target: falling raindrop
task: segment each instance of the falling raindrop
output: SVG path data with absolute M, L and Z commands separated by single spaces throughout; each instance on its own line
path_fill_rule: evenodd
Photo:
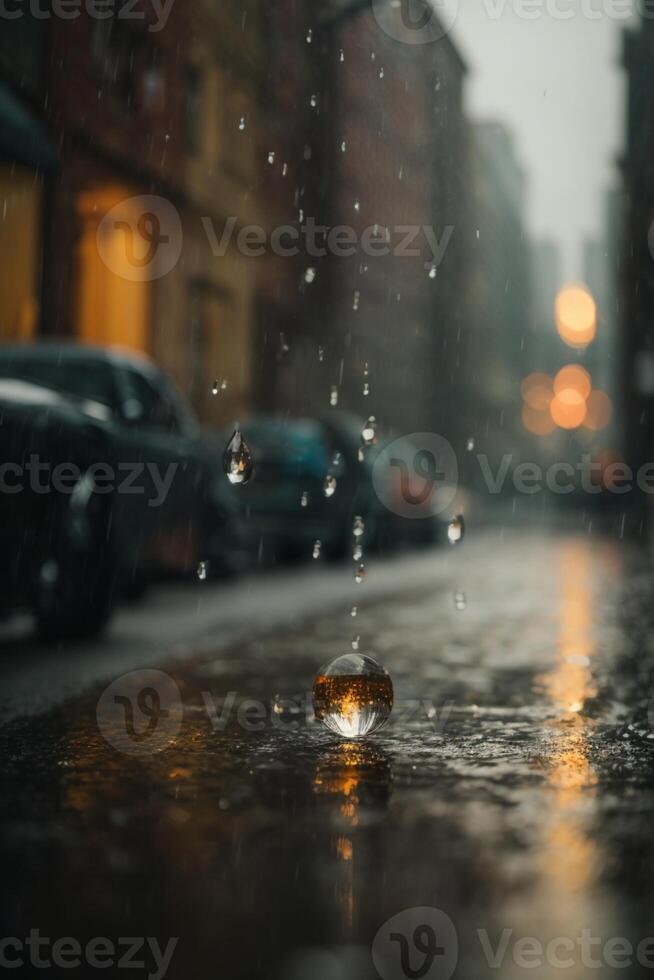
M 309 44 L 312 42 L 312 29 L 308 29 L 306 37 L 306 43 Z
M 282 167 L 282 176 L 286 176 L 288 172 L 288 165 L 285 161 Z
M 435 265 L 431 265 L 429 271 L 429 278 L 431 279 L 435 279 L 437 275 L 437 269 Z
M 354 578 L 356 584 L 361 584 L 364 580 L 366 573 L 366 569 L 364 563 L 360 562 L 356 567 L 354 571 Z
M 353 550 L 353 560 L 357 562 L 360 561 L 363 555 L 363 549 L 361 543 L 355 543 Z
M 379 71 L 379 78 L 382 79 L 384 78 L 384 69 L 382 66 Z
M 305 282 L 310 284 L 315 280 L 316 276 L 316 271 L 315 267 L 308 267 L 305 272 L 304 276 Z
M 224 379 L 216 379 L 213 384 L 212 389 L 212 394 L 217 395 L 221 391 L 225 391 L 228 386 L 227 380 L 223 378 Z
M 364 377 L 368 377 L 369 373 L 369 365 L 367 361 L 364 364 L 364 369 L 363 374 L 364 372 Z
M 318 348 L 318 358 L 320 362 L 324 361 L 325 352 L 325 348 L 321 345 L 319 345 Z
M 353 309 L 354 311 L 358 311 L 359 307 L 360 297 L 360 293 L 357 289 L 354 293 L 353 300 Z
M 360 635 L 356 634 L 353 638 L 351 642 L 352 648 L 355 652 L 359 649 L 360 641 Z
M 377 430 L 376 421 L 374 416 L 370 416 L 364 426 L 361 433 L 361 438 L 364 446 L 369 446 L 375 444 L 377 440 Z
M 241 116 L 239 122 L 239 129 L 240 131 L 244 131 L 246 127 L 246 120 L 244 116 Z
M 360 210 L 360 204 L 359 200 L 356 200 L 354 204 L 354 209 L 357 214 Z
M 359 462 L 363 462 L 365 458 L 365 454 L 363 448 L 359 446 L 358 453 L 358 460 Z
M 223 463 L 224 470 L 230 482 L 235 485 L 243 485 L 247 483 L 253 474 L 253 461 L 251 451 L 237 426 L 224 452 Z
M 368 382 L 364 382 L 363 387 L 363 394 L 364 396 L 368 396 L 370 392 L 370 385 Z
M 365 525 L 362 517 L 357 515 L 354 518 L 352 533 L 355 538 L 358 538 L 363 536 L 365 529 Z
M 341 152 L 345 153 L 346 151 L 346 142 L 344 139 L 341 143 L 340 150 L 341 148 Z
M 358 612 L 358 607 L 355 605 L 351 606 L 350 615 L 353 619 L 357 616 Z
M 340 48 L 339 57 L 340 62 L 344 62 L 344 51 L 341 49 Z
M 452 518 L 448 524 L 447 533 L 448 539 L 451 544 L 455 544 L 460 542 L 463 539 L 465 531 L 465 523 L 463 515 L 459 514 Z
M 310 98 L 310 103 L 311 107 L 315 108 L 316 107 L 318 102 L 317 95 L 313 94 L 312 94 Z
M 268 154 L 267 159 L 269 164 L 273 166 L 275 159 L 275 152 L 273 151 L 269 151 Z
M 316 718 L 335 734 L 348 738 L 362 737 L 371 734 L 382 726 L 391 714 L 393 703 L 393 686 L 388 672 L 373 658 L 357 653 L 352 653 L 338 657 L 319 671 L 313 684 L 313 701 Z
M 207 579 L 209 563 L 206 561 L 200 561 L 197 567 L 197 576 L 199 580 L 203 581 Z
M 302 492 L 300 504 L 301 503 L 301 508 L 306 508 L 308 504 L 309 500 L 309 495 L 307 491 L 306 490 Z
M 280 356 L 284 356 L 289 352 L 290 348 L 284 333 L 280 331 Z
M 455 607 L 457 611 L 464 611 L 467 606 L 467 600 L 466 595 L 464 591 L 459 589 L 454 593 L 454 599 Z
M 318 559 L 321 555 L 322 544 L 319 539 L 314 542 L 312 555 L 313 559 Z
M 337 481 L 332 474 L 328 474 L 325 479 L 323 487 L 323 493 L 326 498 L 331 498 L 334 494 L 336 490 L 337 485 Z
M 338 405 L 338 401 L 339 395 L 337 386 L 333 385 L 331 388 L 330 397 L 330 406 L 335 407 Z
M 467 444 L 467 451 L 470 452 L 474 451 L 475 447 L 475 441 L 472 437 L 468 439 Z

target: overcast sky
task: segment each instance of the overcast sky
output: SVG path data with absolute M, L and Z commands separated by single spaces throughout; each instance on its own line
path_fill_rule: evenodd
M 517 150 L 528 175 L 528 227 L 533 236 L 553 238 L 562 245 L 565 275 L 576 279 L 582 276 L 581 244 L 586 237 L 599 235 L 603 220 L 605 191 L 618 180 L 616 162 L 623 141 L 624 79 L 620 64 L 622 36 L 626 22 L 607 15 L 614 0 L 557 0 L 560 9 L 575 9 L 573 18 L 562 21 L 547 13 L 544 0 L 541 18 L 529 21 L 519 14 L 535 8 L 519 0 L 460 0 L 451 35 L 469 64 L 468 107 L 473 118 L 496 119 L 508 123 L 515 134 Z M 581 9 L 605 10 L 600 19 L 592 20 L 583 14 Z M 438 0 L 453 10 L 458 0 Z

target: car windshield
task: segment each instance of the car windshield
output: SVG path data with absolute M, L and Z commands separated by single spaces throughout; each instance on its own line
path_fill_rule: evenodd
M 5 355 L 0 358 L 0 377 L 13 378 L 31 382 L 84 401 L 94 401 L 112 409 L 116 408 L 110 367 L 101 361 L 77 358 L 69 360 L 55 356 L 47 357 Z

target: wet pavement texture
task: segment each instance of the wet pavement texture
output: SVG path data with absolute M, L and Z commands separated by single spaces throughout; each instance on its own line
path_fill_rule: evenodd
M 385 978 L 654 976 L 654 943 L 638 946 L 654 933 L 654 834 L 654 727 L 649 727 L 654 656 L 653 564 L 642 552 L 606 538 L 496 533 L 423 559 L 420 585 L 398 578 L 394 595 L 366 599 L 367 582 L 351 587 L 351 599 L 326 613 L 164 669 L 178 687 L 184 718 L 172 684 L 137 700 L 137 688 L 118 680 L 119 703 L 97 688 L 40 717 L 12 721 L 0 730 L 3 936 L 23 937 L 37 927 L 43 937 L 73 937 L 83 944 L 94 937 L 156 937 L 160 946 L 179 937 L 166 974 L 170 979 L 367 980 L 380 974 Z M 318 667 L 351 649 L 357 634 L 360 651 L 380 659 L 393 678 L 396 703 L 390 723 L 372 738 L 343 742 L 312 721 L 308 695 Z M 396 928 L 383 925 L 405 909 L 438 908 L 446 917 L 435 956 L 420 951 L 426 913 L 409 912 Z M 145 964 L 131 975 L 155 975 L 152 957 L 140 951 Z M 59 970 L 62 976 L 94 976 L 96 968 Z M 541 958 L 526 936 L 551 945 Z M 103 969 L 103 976 L 125 975 L 117 966 Z M 13 975 L 34 975 L 28 964 Z

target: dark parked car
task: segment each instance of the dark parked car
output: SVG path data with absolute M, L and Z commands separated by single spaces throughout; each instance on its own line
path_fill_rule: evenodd
M 230 568 L 240 549 L 238 510 L 220 467 L 222 447 L 202 433 L 186 402 L 159 370 L 144 357 L 107 349 L 46 345 L 0 347 L 0 446 L 2 481 L 0 498 L 3 553 L 9 557 L 2 570 L 2 600 L 5 608 L 27 601 L 34 606 L 41 628 L 50 634 L 91 633 L 105 624 L 116 592 L 139 591 L 155 574 L 193 570 L 200 560 L 211 562 L 213 568 Z M 63 463 L 72 467 L 65 478 Z M 18 491 L 10 487 L 22 480 Z
M 335 412 L 330 418 L 319 420 L 287 420 L 263 417 L 250 420 L 243 428 L 243 433 L 252 451 L 254 462 L 254 477 L 239 495 L 249 538 L 268 555 L 278 559 L 289 557 L 311 556 L 314 543 L 320 541 L 322 555 L 328 558 L 341 558 L 351 553 L 353 542 L 352 528 L 356 515 L 363 519 L 365 527 L 362 544 L 367 545 L 375 543 L 381 507 L 373 491 L 368 458 L 359 459 L 362 423 L 354 417 Z

